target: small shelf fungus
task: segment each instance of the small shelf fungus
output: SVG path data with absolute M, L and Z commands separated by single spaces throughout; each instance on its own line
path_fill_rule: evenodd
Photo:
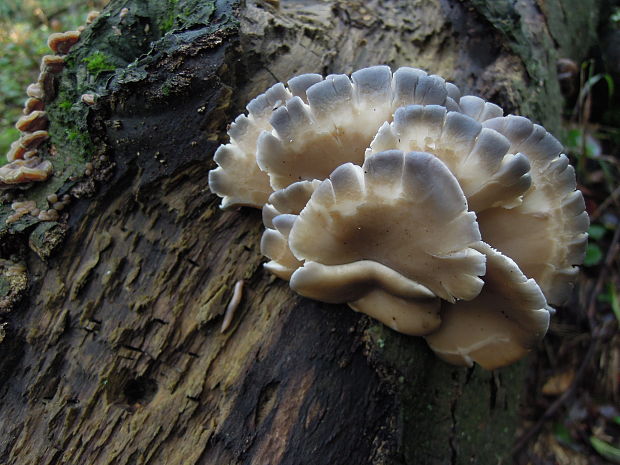
M 219 147 L 214 158 L 219 167 L 209 173 L 210 189 L 223 198 L 221 208 L 242 205 L 262 208 L 265 231 L 259 248 L 271 260 L 264 266 L 278 277 L 290 281 L 290 288 L 303 296 L 330 303 L 344 303 L 405 334 L 424 336 L 433 352 L 450 363 L 470 366 L 475 362 L 488 369 L 503 367 L 523 357 L 546 334 L 553 305 L 562 305 L 569 296 L 585 252 L 589 221 L 581 193 L 576 188 L 575 174 L 559 142 L 543 128 L 520 116 L 505 116 L 501 108 L 476 96 L 462 96 L 457 86 L 415 68 L 401 68 L 394 72 L 384 65 L 358 70 L 349 76 L 305 74 L 276 85 L 247 105 L 248 115 L 240 115 L 229 128 L 230 143 Z
M 47 160 L 42 160 L 35 156 L 27 159 L 17 160 L 0 167 L 0 189 L 10 188 L 17 184 L 46 180 L 52 173 L 52 164 Z
M 0 174 L 0 189 L 11 188 L 23 183 L 46 181 L 53 172 L 51 161 L 41 161 L 38 157 L 38 147 L 49 138 L 47 130 L 49 122 L 44 106 L 56 97 L 56 76 L 63 71 L 65 64 L 65 55 L 77 43 L 80 35 L 78 31 L 70 31 L 62 33 L 52 33 L 48 39 L 48 47 L 58 55 L 46 55 L 42 57 L 39 76 L 36 82 L 27 86 L 26 93 L 28 97 L 24 105 L 23 116 L 16 122 L 15 127 L 22 133 L 19 139 L 12 143 L 6 157 L 10 163 L 4 166 Z

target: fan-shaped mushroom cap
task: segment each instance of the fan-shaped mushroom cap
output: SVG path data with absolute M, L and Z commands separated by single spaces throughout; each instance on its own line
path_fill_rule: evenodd
M 405 334 L 424 335 L 440 357 L 452 363 L 470 365 L 475 361 L 490 370 L 521 358 L 546 332 L 552 305 L 562 303 L 572 287 L 577 265 L 584 257 L 588 221 L 581 192 L 575 191 L 575 176 L 559 143 L 542 128 L 521 117 L 504 117 L 502 108 L 473 96 L 462 96 L 457 86 L 417 69 L 376 66 L 345 75 L 306 74 L 292 78 L 287 85 L 277 84 L 248 104 L 248 114 L 239 116 L 229 129 L 230 143 L 220 147 L 214 157 L 219 167 L 208 174 L 211 190 L 223 198 L 222 207 L 237 205 L 263 206 L 263 221 L 266 227 L 260 250 L 272 260 L 264 267 L 285 280 L 299 294 L 326 302 L 344 303 Z
M 487 120 L 483 125 L 504 135 L 510 142 L 510 153 L 521 152 L 526 155 L 531 165 L 532 186 L 524 195 L 522 204 L 514 209 L 493 208 L 480 213 L 478 219 L 484 240 L 497 249 L 514 260 L 527 276 L 535 279 L 551 304 L 561 305 L 569 297 L 577 272 L 575 265 L 582 263 L 585 252 L 589 222 L 581 192 L 576 190 L 575 172 L 562 150 L 561 144 L 542 127 L 531 123 L 528 119 L 516 116 L 509 116 Z
M 49 138 L 48 132 L 44 130 L 40 130 L 30 133 L 25 133 L 21 136 L 20 141 L 21 146 L 28 150 L 33 149 L 37 147 Z
M 252 206 L 258 208 L 263 206 L 272 191 L 267 174 L 261 171 L 256 162 L 256 143 L 261 130 L 270 129 L 269 119 L 273 111 L 294 96 L 282 83 L 278 83 L 251 101 L 246 107 L 248 115 L 239 115 L 231 125 L 228 131 L 231 142 L 219 147 L 213 158 L 219 166 L 209 172 L 209 186 L 211 191 L 223 198 L 221 208 L 239 205 Z M 303 75 L 295 78 L 293 85 L 295 91 L 300 91 L 304 84 L 310 85 L 317 79 L 312 77 L 317 75 Z
M 40 84 L 38 83 L 32 83 L 27 86 L 26 92 L 29 98 L 42 99 L 44 98 L 44 91 Z
M 363 260 L 347 264 L 327 266 L 314 262 L 306 262 L 303 267 L 296 271 L 291 279 L 291 287 L 301 295 L 330 303 L 348 303 L 351 308 L 375 318 L 393 329 L 402 333 L 412 335 L 426 335 L 437 329 L 442 322 L 439 316 L 440 300 L 428 288 L 407 278 L 389 267 L 375 261 Z
M 299 180 L 324 179 L 337 165 L 350 161 L 362 164 L 363 152 L 383 121 L 390 120 L 394 109 L 406 103 L 439 104 L 458 111 L 458 105 L 452 97 L 459 98 L 460 93 L 454 84 L 448 85 L 443 79 L 413 68 L 400 68 L 393 75 L 388 66 L 377 66 L 356 71 L 350 78 L 345 75 L 331 75 L 323 79 L 319 74 L 305 74 L 288 80 L 288 89 L 280 82 L 255 99 L 247 106 L 248 116 L 240 115 L 231 126 L 228 132 L 232 143 L 219 147 L 214 159 L 220 166 L 208 174 L 211 190 L 223 198 L 222 208 L 237 205 L 261 207 L 273 189 L 281 189 Z M 339 156 L 334 160 L 325 160 L 326 151 Z M 271 183 L 263 171 L 267 171 L 271 177 Z
M 383 122 L 390 120 L 395 109 L 403 105 L 413 103 L 446 105 L 454 109 L 459 107 L 448 94 L 446 82 L 438 76 L 429 76 L 423 71 L 411 68 L 400 68 L 393 74 L 388 66 L 375 66 L 354 72 L 350 78 L 345 75 L 332 75 L 306 89 L 307 103 L 299 96 L 292 98 L 274 112 L 271 118 L 272 132 L 263 132 L 258 139 L 257 162 L 261 169 L 269 174 L 271 185 L 274 189 L 280 189 L 300 180 L 324 179 L 339 165 L 350 162 L 362 165 L 364 151 Z
M 468 95 L 469 96 L 464 96 L 457 99 L 459 106 L 460 112 L 480 122 L 483 122 L 490 119 L 503 116 L 503 112 L 502 108 L 492 103 L 486 101 L 479 97 Z
M 47 43 L 49 48 L 56 53 L 61 54 L 67 54 L 73 46 L 79 41 L 80 35 L 80 31 L 67 31 L 60 33 L 53 33 L 48 37 L 48 41 Z
M 11 162 L 17 159 L 23 159 L 24 155 L 28 150 L 21 145 L 19 139 L 11 143 L 9 150 L 6 155 L 7 161 Z
M 37 157 L 22 160 L 18 159 L 13 161 L 1 167 L 0 168 L 0 187 L 7 187 L 10 185 L 34 181 L 44 181 L 52 174 L 53 168 L 51 163 L 47 160 L 42 160 Z
M 425 151 L 433 154 L 443 161 L 457 179 L 467 198 L 470 210 L 478 212 L 493 206 L 503 206 L 512 207 L 520 203 L 522 194 L 530 187 L 529 162 L 523 154 L 509 153 L 510 143 L 506 137 L 491 129 L 485 128 L 476 120 L 464 114 L 456 112 L 449 112 L 442 106 L 430 105 L 426 106 L 413 105 L 397 109 L 392 124 L 384 123 L 366 153 L 367 158 L 375 153 L 391 149 Z
M 34 111 L 39 111 L 44 109 L 45 108 L 45 104 L 44 103 L 41 99 L 29 97 L 25 102 L 24 105 L 23 114 L 28 114 Z
M 441 311 L 442 323 L 440 329 L 426 337 L 427 342 L 439 357 L 453 364 L 471 366 L 474 361 L 487 369 L 493 369 L 510 364 L 521 358 L 543 337 L 547 330 L 550 316 L 545 298 L 540 288 L 533 279 L 528 279 L 521 271 L 514 261 L 482 242 L 474 247 L 487 256 L 484 286 L 481 292 L 475 299 L 468 301 L 460 301 L 453 304 L 443 302 Z
M 46 112 L 42 111 L 32 111 L 32 112 L 19 118 L 15 125 L 16 129 L 22 132 L 30 132 L 47 129 L 49 123 Z
M 389 151 L 369 157 L 362 167 L 348 163 L 337 168 L 328 179 L 322 182 L 293 224 L 289 237 L 289 245 L 296 258 L 306 261 L 306 266 L 297 270 L 291 279 L 291 287 L 304 295 L 309 293 L 307 286 L 302 293 L 296 284 L 305 280 L 308 262 L 316 262 L 339 273 L 342 265 L 365 261 L 373 261 L 390 268 L 404 277 L 429 289 L 436 295 L 449 301 L 474 298 L 480 291 L 483 282 L 478 276 L 484 274 L 485 257 L 470 246 L 481 240 L 474 214 L 467 212 L 466 200 L 455 178 L 441 161 L 430 154 L 413 152 L 406 154 L 400 151 Z M 319 287 L 313 297 L 317 298 L 321 291 Z
M 267 176 L 259 170 L 256 165 L 254 152 L 249 153 L 242 150 L 237 144 L 232 143 L 220 146 L 215 152 L 214 161 L 220 166 L 209 172 L 208 181 L 211 191 L 222 197 L 221 208 L 226 208 L 232 206 L 248 206 L 259 207 L 265 203 L 271 190 Z
M 318 180 L 295 183 L 285 189 L 272 193 L 267 203 L 263 208 L 263 222 L 266 228 L 261 240 L 261 253 L 272 260 L 264 265 L 266 269 L 282 279 L 289 280 L 292 273 L 303 264 L 291 253 L 288 243 L 288 236 L 293 223 L 300 212 L 305 206 L 313 193 L 320 183 Z
M 41 73 L 47 72 L 56 74 L 62 72 L 65 65 L 65 61 L 64 56 L 54 55 L 44 55 L 41 61 L 40 69 Z

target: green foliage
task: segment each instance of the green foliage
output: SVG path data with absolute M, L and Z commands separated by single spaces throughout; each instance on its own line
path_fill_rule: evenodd
M 610 283 L 609 286 L 610 305 L 615 316 L 620 324 L 620 301 L 617 290 L 614 284 Z
M 588 158 L 595 158 L 599 156 L 601 152 L 600 144 L 592 137 L 588 137 L 582 130 L 575 128 L 568 130 L 565 143 L 567 147 L 573 154 L 577 154 L 579 156 L 584 155 Z
M 597 244 L 590 242 L 587 245 L 586 252 L 584 260 L 583 265 L 587 267 L 591 267 L 600 264 L 603 258 L 603 253 L 601 247 Z
M 587 246 L 586 253 L 584 260 L 584 266 L 592 267 L 600 264 L 604 257 L 603 248 L 601 245 L 601 241 L 606 234 L 607 230 L 605 226 L 598 224 L 592 224 L 588 230 L 589 238 L 589 242 Z
M 63 110 L 70 110 L 72 106 L 73 105 L 71 101 L 65 100 L 66 101 L 58 102 L 58 104 L 59 108 Z
M 596 224 L 592 224 L 589 229 L 588 233 L 591 240 L 599 241 L 600 240 L 606 235 L 607 229 L 602 225 Z
M 571 436 L 570 431 L 565 424 L 560 422 L 553 425 L 553 433 L 556 439 L 562 444 L 569 446 L 575 444 Z
M 0 148 L 4 149 L 4 151 L 0 153 L 0 166 L 1 166 L 9 162 L 4 155 L 8 150 L 12 142 L 18 139 L 20 134 L 18 130 L 13 126 L 9 126 L 0 131 Z
M 159 25 L 162 34 L 169 32 L 173 27 L 175 22 L 176 14 L 176 9 L 178 5 L 178 0 L 168 0 L 168 12 L 167 17 L 163 18 Z
M 107 71 L 114 71 L 115 67 L 113 63 L 108 59 L 104 53 L 97 51 L 91 55 L 82 59 L 82 62 L 86 64 L 87 69 L 90 74 L 97 76 L 99 73 Z
M 600 455 L 606 459 L 613 463 L 620 464 L 620 449 L 594 436 L 590 437 L 590 443 L 594 450 Z
M 617 7 L 613 8 L 612 13 L 610 17 L 611 23 L 616 27 L 620 27 L 620 7 Z

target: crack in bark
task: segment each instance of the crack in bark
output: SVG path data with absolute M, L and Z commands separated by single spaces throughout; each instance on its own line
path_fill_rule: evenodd
M 450 415 L 451 413 L 451 421 L 452 425 L 450 438 L 449 439 L 449 443 L 451 452 L 450 463 L 451 465 L 455 465 L 458 457 L 457 436 L 457 428 L 456 407 L 459 397 L 457 395 L 451 404 Z

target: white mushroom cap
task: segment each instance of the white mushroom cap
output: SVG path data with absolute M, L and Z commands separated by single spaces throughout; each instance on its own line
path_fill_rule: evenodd
M 375 318 L 393 329 L 402 333 L 412 335 L 426 335 L 437 329 L 442 322 L 439 316 L 440 300 L 429 289 L 418 283 L 409 279 L 385 265 L 372 260 L 364 260 L 346 264 L 328 266 L 313 262 L 306 262 L 303 267 L 293 273 L 291 280 L 291 288 L 301 295 L 330 303 L 348 303 L 351 308 Z
M 319 74 L 304 74 L 291 78 L 287 83 L 288 87 L 293 96 L 297 96 L 301 98 L 305 103 L 308 103 L 306 92 L 308 88 L 317 83 L 323 81 L 323 77 Z
M 447 81 L 446 85 L 446 89 L 448 93 L 448 96 L 454 100 L 455 102 L 459 102 L 461 95 L 460 89 L 454 84 Z
M 263 208 L 263 222 L 266 228 L 261 240 L 261 253 L 271 260 L 263 266 L 271 272 L 282 279 L 289 280 L 293 272 L 303 264 L 292 254 L 288 245 L 288 238 L 292 225 L 300 211 L 304 208 L 320 181 L 314 180 L 295 183 L 286 188 L 275 192 L 270 195 L 268 202 Z
M 526 155 L 531 165 L 531 188 L 524 194 L 522 205 L 510 210 L 499 208 L 490 209 L 479 214 L 479 224 L 485 241 L 513 259 L 528 277 L 534 278 L 551 304 L 562 305 L 569 296 L 577 273 L 576 265 L 582 263 L 585 252 L 589 222 L 582 193 L 576 190 L 575 172 L 562 150 L 561 144 L 542 127 L 531 123 L 528 119 L 516 116 L 508 116 L 485 121 L 484 126 L 499 132 L 511 142 L 510 153 L 521 152 Z
M 209 185 L 211 190 L 222 198 L 221 209 L 233 206 L 249 206 L 261 208 L 266 202 L 272 191 L 267 174 L 260 170 L 256 161 L 256 152 L 257 140 L 262 130 L 272 130 L 269 120 L 274 110 L 284 105 L 286 101 L 296 96 L 306 100 L 306 92 L 307 88 L 323 79 L 319 74 L 303 74 L 295 77 L 288 81 L 288 89 L 281 83 L 275 84 L 264 93 L 252 100 L 246 107 L 248 115 L 239 115 L 231 125 L 228 131 L 231 142 L 219 147 L 213 158 L 219 166 L 209 172 Z
M 425 298 L 407 299 L 401 298 L 384 291 L 380 288 L 374 288 L 361 298 L 347 304 L 354 310 L 365 314 L 381 322 L 392 329 L 401 333 L 414 336 L 422 336 L 432 333 L 442 324 L 439 312 L 441 302 L 439 298 Z
M 292 95 L 281 83 L 277 83 L 265 92 L 254 99 L 246 106 L 249 115 L 239 115 L 231 125 L 228 131 L 231 142 L 219 147 L 214 155 L 214 159 L 219 166 L 209 172 L 209 186 L 211 191 L 223 198 L 221 208 L 244 205 L 259 208 L 264 205 L 272 190 L 269 184 L 268 176 L 260 170 L 256 162 L 256 143 L 258 136 L 263 129 L 270 129 L 269 121 L 272 111 L 285 103 Z
M 391 149 L 425 151 L 433 154 L 443 161 L 457 179 L 467 198 L 470 210 L 478 212 L 493 206 L 513 207 L 521 202 L 521 196 L 529 189 L 531 182 L 529 173 L 530 167 L 527 156 L 510 152 L 510 143 L 506 137 L 491 129 L 485 128 L 475 119 L 458 112 L 449 112 L 442 106 L 431 105 L 425 106 L 412 105 L 397 109 L 392 124 L 384 123 L 366 153 L 367 158 L 375 153 Z
M 441 313 L 442 323 L 439 330 L 426 337 L 428 344 L 439 357 L 452 364 L 471 366 L 475 361 L 488 370 L 510 364 L 523 357 L 544 335 L 548 329 L 550 315 L 544 295 L 534 280 L 526 278 L 514 261 L 485 244 L 481 243 L 475 247 L 487 257 L 487 271 L 484 277 L 484 286 L 481 292 L 475 299 L 468 301 L 460 301 L 453 304 L 443 302 Z
M 276 229 L 267 228 L 262 235 L 260 247 L 261 253 L 271 260 L 263 265 L 264 267 L 273 274 L 284 280 L 289 280 L 294 271 L 303 264 L 294 257 L 290 251 L 288 244 L 288 236 L 285 236 L 281 231 Z
M 209 173 L 209 184 L 212 191 L 222 197 L 222 208 L 238 205 L 262 207 L 272 190 L 281 189 L 299 180 L 324 179 L 337 165 L 347 162 L 363 163 L 363 153 L 382 122 L 391 119 L 393 111 L 401 105 L 410 103 L 446 105 L 450 109 L 458 110 L 458 105 L 452 97 L 459 98 L 460 93 L 455 85 L 446 83 L 440 76 L 430 76 L 422 70 L 411 68 L 399 68 L 393 76 L 388 66 L 376 66 L 357 71 L 349 77 L 345 75 L 331 75 L 323 79 L 319 74 L 306 74 L 295 77 L 288 81 L 288 89 L 280 82 L 247 104 L 248 116 L 240 115 L 232 124 L 228 132 L 231 142 L 218 148 L 214 158 L 219 167 Z M 325 159 L 324 153 L 339 154 L 336 160 Z M 270 183 L 263 171 L 269 173 Z
M 208 178 L 209 187 L 211 191 L 222 197 L 221 208 L 225 208 L 233 206 L 248 206 L 259 207 L 265 203 L 271 190 L 267 176 L 259 170 L 255 160 L 255 154 L 243 151 L 236 143 L 221 145 L 215 152 L 214 160 L 220 167 L 210 171 Z
M 457 299 L 473 299 L 480 291 L 483 281 L 477 277 L 485 273 L 485 257 L 470 246 L 481 240 L 474 214 L 467 212 L 467 203 L 456 179 L 439 159 L 427 153 L 389 151 L 369 157 L 362 167 L 348 163 L 337 168 L 328 179 L 322 182 L 292 226 L 289 238 L 290 248 L 297 259 L 329 266 L 336 266 L 364 261 L 373 261 L 389 267 L 406 278 L 431 290 L 436 295 L 451 302 Z M 291 285 L 295 290 L 296 282 L 305 272 L 304 267 L 297 270 L 291 280 Z
M 274 131 L 262 133 L 258 139 L 257 162 L 261 169 L 269 174 L 271 185 L 274 189 L 280 189 L 300 180 L 324 179 L 338 166 L 347 162 L 362 164 L 364 151 L 383 122 L 391 120 L 394 110 L 405 104 L 438 104 L 459 108 L 449 95 L 446 82 L 438 76 L 429 76 L 423 71 L 412 68 L 400 68 L 393 75 L 388 66 L 376 66 L 357 71 L 349 77 L 345 75 L 331 75 L 309 87 L 306 92 L 306 100 L 300 95 L 288 101 L 274 112 L 270 121 Z
M 483 122 L 490 119 L 503 116 L 503 109 L 495 104 L 486 101 L 476 96 L 467 95 L 454 100 L 457 100 L 461 112 L 474 119 L 479 122 Z

